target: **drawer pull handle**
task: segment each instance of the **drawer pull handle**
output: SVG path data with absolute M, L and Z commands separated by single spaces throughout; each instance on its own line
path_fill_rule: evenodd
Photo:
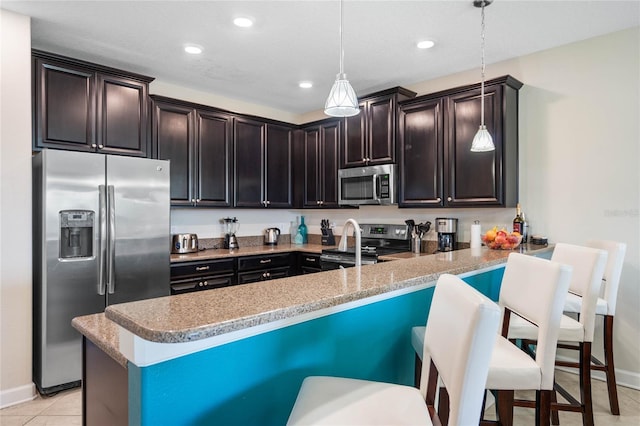
M 306 258 L 304 259 L 308 262 L 316 262 L 317 259 L 313 258 Z
M 210 267 L 208 266 L 203 266 L 201 267 L 196 267 L 196 271 L 205 271 L 210 269 Z
M 259 261 L 261 262 L 259 263 L 264 264 L 271 263 L 271 260 L 273 259 L 263 259 Z

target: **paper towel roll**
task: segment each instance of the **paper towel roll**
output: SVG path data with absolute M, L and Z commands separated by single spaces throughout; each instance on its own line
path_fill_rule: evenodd
M 479 222 L 480 221 L 475 221 L 471 226 L 470 248 L 477 248 L 481 247 L 481 226 Z

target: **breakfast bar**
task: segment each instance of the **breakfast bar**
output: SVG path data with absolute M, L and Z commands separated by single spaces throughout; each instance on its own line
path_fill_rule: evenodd
M 510 251 L 492 250 L 483 247 L 422 256 L 406 254 L 395 260 L 357 267 L 109 306 L 103 314 L 74 318 L 73 324 L 85 337 L 85 354 L 103 353 L 102 359 L 85 356 L 85 393 L 92 391 L 91 372 L 102 367 L 90 363 L 106 361 L 121 371 L 128 397 L 128 424 L 153 425 L 171 424 L 280 425 L 285 423 L 303 378 L 310 375 L 334 375 L 407 384 L 413 381 L 413 352 L 410 340 L 410 327 L 425 324 L 435 283 L 442 273 L 454 274 L 496 301 L 504 266 Z M 536 256 L 549 256 L 553 247 L 524 245 L 519 251 Z M 85 411 L 95 410 L 89 397 L 85 397 Z

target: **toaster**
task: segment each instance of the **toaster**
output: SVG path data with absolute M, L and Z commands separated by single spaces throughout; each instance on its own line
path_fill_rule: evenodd
M 174 234 L 172 237 L 172 248 L 171 252 L 175 254 L 193 253 L 198 251 L 198 239 L 197 234 L 188 233 L 184 234 Z

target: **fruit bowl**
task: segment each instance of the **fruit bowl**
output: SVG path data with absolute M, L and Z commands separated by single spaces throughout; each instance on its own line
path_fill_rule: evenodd
M 497 230 L 497 227 L 494 228 L 486 232 L 481 238 L 484 244 L 490 249 L 511 250 L 515 249 L 522 243 L 522 236 L 517 232 L 512 232 L 510 233 L 505 230 Z

